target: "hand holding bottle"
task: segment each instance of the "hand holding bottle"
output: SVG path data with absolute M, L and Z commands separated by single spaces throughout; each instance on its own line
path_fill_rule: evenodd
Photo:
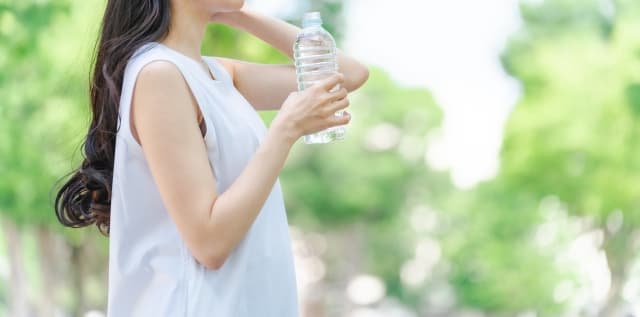
M 348 124 L 351 118 L 350 114 L 345 111 L 343 116 L 335 116 L 336 111 L 343 110 L 349 106 L 348 94 L 346 89 L 342 88 L 334 92 L 330 91 L 337 85 L 341 85 L 344 80 L 344 75 L 337 73 L 323 80 L 319 81 L 313 86 L 302 91 L 292 92 L 284 102 L 278 114 L 272 124 L 272 128 L 283 130 L 284 134 L 288 136 L 293 143 L 301 137 L 305 135 L 316 133 L 332 127 Z

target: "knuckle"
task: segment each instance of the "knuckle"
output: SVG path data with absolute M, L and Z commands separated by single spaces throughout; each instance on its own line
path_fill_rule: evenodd
M 328 117 L 331 113 L 332 112 L 327 109 L 323 109 L 319 111 L 318 116 L 319 118 L 324 119 Z
M 326 113 L 324 109 L 318 111 L 313 115 L 313 119 L 317 120 L 321 120 L 325 118 L 326 117 L 325 113 Z
M 325 129 L 329 128 L 335 125 L 334 121 L 330 119 L 326 120 L 322 125 L 322 128 Z
M 336 101 L 335 108 L 340 109 L 342 109 L 348 106 L 347 100 L 343 99 L 341 100 L 337 102 Z
M 323 104 L 327 103 L 331 101 L 332 101 L 332 96 L 329 94 L 321 94 L 323 95 L 319 96 L 319 101 Z

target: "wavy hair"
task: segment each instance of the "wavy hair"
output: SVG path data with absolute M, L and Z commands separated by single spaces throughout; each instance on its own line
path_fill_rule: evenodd
M 81 166 L 68 175 L 72 175 L 57 192 L 54 207 L 57 218 L 62 225 L 75 228 L 84 227 L 95 224 L 104 235 L 109 235 L 111 195 L 115 145 L 119 116 L 119 103 L 125 68 L 132 54 L 147 42 L 160 40 L 168 33 L 170 21 L 170 7 L 169 0 L 109 0 L 106 5 L 96 49 L 89 88 L 92 118 L 83 147 L 83 160 Z

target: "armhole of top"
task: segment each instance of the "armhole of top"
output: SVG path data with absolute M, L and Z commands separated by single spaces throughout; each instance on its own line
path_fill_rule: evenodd
M 214 56 L 203 56 L 204 59 L 208 60 L 208 63 L 214 67 L 216 71 L 217 74 L 221 74 L 223 78 L 216 78 L 223 81 L 224 81 L 233 86 L 234 85 L 233 78 L 227 68 Z
M 126 87 L 127 91 L 126 92 L 125 107 L 126 114 L 122 123 L 125 127 L 125 134 L 128 140 L 138 149 L 142 152 L 142 146 L 135 138 L 131 124 L 132 122 L 133 110 L 133 98 L 138 78 L 140 73 L 143 68 L 152 62 L 159 61 L 165 61 L 174 65 L 180 73 L 186 85 L 202 116 L 202 120 L 206 130 L 205 135 L 201 137 L 205 140 L 213 138 L 214 131 L 207 117 L 205 109 L 203 109 L 202 102 L 198 97 L 191 86 L 191 83 L 188 79 L 188 75 L 177 62 L 165 56 L 154 56 L 141 61 L 136 64 L 132 74 L 130 74 L 130 81 Z M 202 123 L 197 122 L 199 129 Z M 125 96 L 125 91 L 124 90 L 122 96 Z

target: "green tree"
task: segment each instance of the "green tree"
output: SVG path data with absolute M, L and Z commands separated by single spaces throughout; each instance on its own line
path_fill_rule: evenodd
M 629 267 L 638 251 L 632 235 L 640 223 L 640 186 L 637 181 L 640 169 L 640 147 L 638 147 L 640 110 L 640 23 L 637 17 L 640 12 L 640 4 L 636 1 L 582 1 L 556 0 L 522 6 L 524 27 L 512 40 L 504 57 L 504 63 L 508 71 L 522 82 L 523 96 L 508 122 L 502 154 L 502 164 L 499 178 L 510 190 L 539 200 L 548 196 L 556 196 L 564 203 L 571 214 L 592 219 L 594 228 L 600 228 L 604 234 L 603 246 L 611 273 L 612 284 L 606 302 L 600 313 L 601 316 L 620 316 L 618 310 L 623 301 L 620 291 L 629 277 Z
M 637 1 L 610 1 L 551 0 L 520 5 L 524 26 L 512 38 L 503 57 L 503 63 L 508 72 L 521 82 L 523 95 L 510 117 L 506 127 L 500 169 L 496 178 L 470 191 L 441 196 L 436 204 L 446 211 L 439 232 L 444 244 L 445 261 L 450 264 L 449 277 L 460 306 L 478 309 L 492 315 L 512 315 L 532 309 L 542 316 L 557 316 L 566 308 L 552 297 L 559 282 L 576 278 L 572 272 L 559 270 L 554 264 L 558 246 L 541 249 L 532 240 L 544 217 L 545 204 L 553 197 L 572 216 L 590 220 L 592 228 L 601 230 L 604 236 L 602 248 L 606 255 L 611 274 L 612 285 L 598 316 L 621 316 L 624 302 L 621 292 L 637 253 L 637 228 L 640 223 L 639 197 L 640 187 L 635 181 L 640 163 L 640 153 L 637 146 L 640 97 L 640 23 L 636 20 L 640 7 Z
M 341 288 L 354 275 L 364 273 L 372 274 L 381 278 L 385 283 L 388 295 L 398 298 L 409 307 L 417 307 L 421 292 L 406 289 L 401 280 L 400 271 L 403 264 L 412 257 L 416 241 L 420 238 L 409 226 L 407 220 L 415 206 L 449 191 L 452 187 L 447 174 L 430 170 L 424 159 L 429 134 L 441 124 L 442 113 L 427 90 L 423 88 L 401 86 L 393 82 L 389 75 L 377 68 L 372 68 L 369 80 L 360 90 L 352 95 L 350 108 L 353 118 L 347 128 L 346 139 L 327 145 L 306 145 L 301 141 L 294 149 L 283 173 L 283 185 L 291 222 L 308 230 L 321 232 L 328 236 L 340 237 L 341 244 L 331 244 L 328 251 L 329 268 L 327 279 L 332 287 Z
M 35 308 L 40 315 L 53 315 L 54 306 L 65 300 L 64 293 L 52 291 L 65 282 L 61 276 L 69 274 L 71 280 L 82 286 L 83 269 L 70 271 L 54 258 L 62 256 L 56 243 L 62 231 L 72 252 L 72 260 L 82 260 L 84 256 L 75 256 L 89 243 L 88 249 L 99 247 L 83 238 L 84 232 L 62 230 L 55 218 L 52 206 L 55 182 L 79 164 L 79 148 L 85 128 L 76 124 L 88 116 L 87 80 L 92 46 L 94 42 L 98 25 L 87 28 L 99 17 L 101 4 L 94 1 L 81 2 L 57 1 L 24 1 L 0 2 L 0 67 L 4 70 L 0 76 L 0 93 L 2 100 L 0 107 L 0 175 L 0 211 L 12 272 L 6 293 L 10 297 L 11 315 L 21 316 Z M 73 288 L 76 292 L 66 304 L 78 311 L 84 306 L 83 288 Z M 27 294 L 27 284 L 37 285 L 38 293 L 33 296 Z M 31 257 L 33 248 L 37 249 L 34 260 L 24 262 Z M 74 268 L 81 265 L 74 262 Z
M 553 293 L 557 283 L 569 277 L 555 269 L 553 265 L 553 253 L 542 250 L 535 244 L 534 236 L 535 228 L 541 223 L 541 216 L 538 212 L 539 200 L 530 193 L 518 191 L 508 186 L 500 178 L 484 183 L 469 191 L 454 192 L 439 203 L 446 212 L 442 213 L 443 223 L 437 231 L 443 242 L 444 261 L 449 264 L 448 280 L 454 290 L 459 308 L 466 307 L 484 312 L 492 316 L 514 316 L 526 311 L 535 310 L 539 316 L 558 316 L 563 307 L 554 301 Z

